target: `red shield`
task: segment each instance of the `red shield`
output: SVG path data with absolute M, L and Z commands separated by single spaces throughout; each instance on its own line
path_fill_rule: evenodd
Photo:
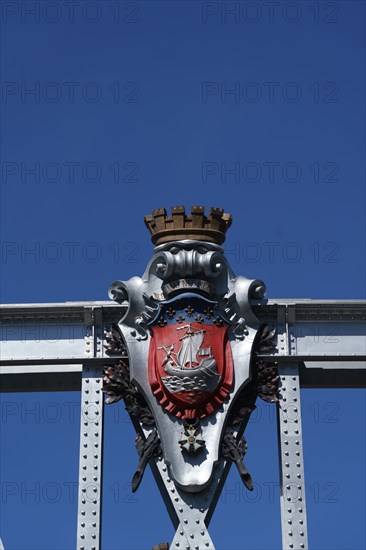
M 227 334 L 228 327 L 194 322 L 183 324 L 173 324 L 166 326 L 153 326 L 149 352 L 148 367 L 149 382 L 153 392 L 160 405 L 170 413 L 181 418 L 203 418 L 213 413 L 224 401 L 228 395 L 233 383 L 233 365 L 231 349 Z

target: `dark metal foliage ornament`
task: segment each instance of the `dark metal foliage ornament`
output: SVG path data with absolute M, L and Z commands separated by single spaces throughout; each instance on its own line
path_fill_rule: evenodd
M 123 361 L 118 361 L 115 365 L 105 368 L 104 373 L 104 383 L 103 390 L 107 395 L 106 403 L 109 404 L 123 400 L 125 404 L 125 408 L 134 419 L 144 425 L 149 426 L 154 426 L 155 422 L 153 416 L 142 395 L 130 381 L 129 366 Z
M 253 491 L 253 486 L 252 479 L 243 462 L 243 458 L 247 450 L 247 444 L 245 439 L 243 436 L 241 439 L 237 440 L 232 432 L 226 430 L 223 440 L 222 451 L 222 455 L 224 459 L 230 460 L 236 464 L 237 468 L 240 476 L 244 484 L 248 490 Z
M 122 319 L 105 333 L 107 355 L 119 356 L 114 365 L 105 368 L 104 387 L 108 404 L 123 400 L 137 430 L 136 447 L 140 460 L 132 481 L 133 492 L 139 487 L 146 465 L 150 462 L 155 476 L 177 530 L 173 543 L 176 548 L 214 548 L 206 527 L 209 522 L 222 487 L 225 463 L 235 463 L 242 481 L 250 491 L 253 487 L 252 479 L 243 462 L 247 447 L 243 434 L 258 397 L 268 402 L 277 403 L 278 377 L 276 362 L 269 363 L 260 358 L 261 353 L 270 354 L 276 347 L 276 331 L 267 325 L 261 325 L 253 312 L 252 304 L 263 298 L 265 290 L 264 282 L 235 276 L 223 254 L 221 246 L 232 217 L 219 209 L 212 209 L 207 217 L 203 207 L 192 207 L 191 214 L 186 214 L 184 207 L 174 207 L 170 217 L 163 208 L 144 218 L 155 245 L 154 253 L 142 278 L 134 277 L 127 282 L 117 281 L 110 287 L 110 297 L 122 305 L 124 313 Z M 120 359 L 126 353 L 129 360 Z M 181 512 L 187 510 L 184 520 Z
M 139 434 L 137 434 L 136 439 L 136 449 L 140 457 L 139 463 L 135 473 L 132 479 L 132 491 L 135 492 L 139 486 L 143 476 L 146 466 L 151 458 L 154 456 L 158 456 L 161 452 L 161 448 L 160 439 L 155 428 L 148 436 L 144 441 L 143 437 Z

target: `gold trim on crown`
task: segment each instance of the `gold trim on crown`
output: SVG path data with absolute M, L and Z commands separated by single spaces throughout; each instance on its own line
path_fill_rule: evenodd
M 203 206 L 192 206 L 190 214 L 185 214 L 185 206 L 176 206 L 171 208 L 171 214 L 169 217 L 165 208 L 153 210 L 152 215 L 144 216 L 144 221 L 152 236 L 151 239 L 154 244 L 157 245 L 173 241 L 189 239 L 209 242 L 220 245 L 225 241 L 226 233 L 232 222 L 232 218 L 231 214 L 225 213 L 223 209 L 215 208 L 211 208 L 208 216 L 205 215 Z

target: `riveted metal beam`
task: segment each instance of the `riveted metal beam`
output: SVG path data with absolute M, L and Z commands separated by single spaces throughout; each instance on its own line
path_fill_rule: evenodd
M 306 510 L 303 451 L 302 440 L 299 366 L 295 363 L 279 365 L 280 385 L 279 391 L 278 418 L 279 459 L 280 467 L 280 497 L 282 532 L 282 550 L 304 550 L 308 549 Z
M 100 550 L 101 528 L 100 522 L 101 512 L 102 478 L 103 430 L 103 396 L 102 392 L 103 376 L 103 369 L 101 365 L 96 366 L 85 363 L 82 372 L 81 405 L 80 434 L 79 488 L 78 501 L 77 550 Z M 86 356 L 103 357 L 101 317 L 92 312 L 90 319 L 94 322 L 87 327 L 85 339 Z

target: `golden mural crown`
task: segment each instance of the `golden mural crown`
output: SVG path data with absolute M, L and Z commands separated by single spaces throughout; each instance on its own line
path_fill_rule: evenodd
M 156 245 L 164 244 L 168 242 L 188 239 L 195 240 L 204 241 L 220 245 L 225 241 L 226 233 L 232 222 L 232 218 L 231 214 L 225 213 L 223 209 L 217 208 L 210 208 L 208 216 L 205 216 L 205 206 L 195 206 L 191 207 L 191 214 L 186 214 L 185 206 L 175 206 L 171 208 L 171 215 L 168 215 L 165 208 L 157 209 L 153 210 L 152 215 L 144 216 L 144 221 L 152 236 L 152 242 Z

